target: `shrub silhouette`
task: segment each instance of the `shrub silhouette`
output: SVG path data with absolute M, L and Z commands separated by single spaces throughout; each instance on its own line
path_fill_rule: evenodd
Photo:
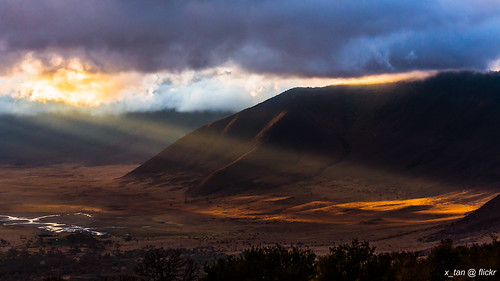
M 467 254 L 467 249 L 464 247 L 460 247 L 454 248 L 452 239 L 445 239 L 447 240 L 442 240 L 440 244 L 432 249 L 427 258 L 428 263 L 430 272 L 430 280 L 443 280 L 443 277 L 446 270 L 452 270 L 460 268 L 459 264 L 466 258 Z
M 372 266 L 369 265 L 376 261 L 376 257 L 374 254 L 375 248 L 370 246 L 368 242 L 359 242 L 356 238 L 349 244 L 343 244 L 336 246 L 330 248 L 329 254 L 319 259 L 318 266 L 318 281 L 337 280 L 372 280 L 367 278 L 367 269 Z
M 427 280 L 423 262 L 421 260 L 418 252 L 396 252 L 375 254 L 375 247 L 371 247 L 367 241 L 363 242 L 355 239 L 349 244 L 341 244 L 337 246 L 331 247 L 328 255 L 319 258 L 317 271 L 318 275 L 316 280 L 321 281 L 379 281 L 399 280 L 403 281 L 410 280 Z
M 312 279 L 316 273 L 316 257 L 312 250 L 305 250 L 294 247 L 288 249 L 279 245 L 265 247 L 248 249 L 238 256 L 230 256 L 218 259 L 215 263 L 205 267 L 205 276 L 200 280 L 209 281 L 232 281 L 236 280 L 243 281 L 259 280 L 268 281 L 277 281 L 281 280 L 294 281 L 307 281 Z
M 141 280 L 152 281 L 192 281 L 197 280 L 199 270 L 198 269 L 198 265 L 192 260 L 181 256 L 181 252 L 179 250 L 175 250 L 159 248 L 151 248 L 146 252 L 136 268 L 136 272 L 141 278 Z
M 52 248 L 27 249 L 11 247 L 0 252 L 0 280 L 60 280 L 58 276 L 67 276 L 81 280 L 132 281 L 140 280 L 205 281 L 251 281 L 255 280 L 272 281 L 321 281 L 325 280 L 376 281 L 411 281 L 451 280 L 443 275 L 447 269 L 452 276 L 454 269 L 462 270 L 483 268 L 496 270 L 500 269 L 500 243 L 495 237 L 491 243 L 475 244 L 468 246 L 455 246 L 451 240 L 444 240 L 429 251 L 426 257 L 417 252 L 398 252 L 376 253 L 374 248 L 369 243 L 356 240 L 330 248 L 330 252 L 316 260 L 315 254 L 310 250 L 305 250 L 293 247 L 289 249 L 279 245 L 246 249 L 240 254 L 220 258 L 212 264 L 206 265 L 204 269 L 205 275 L 200 278 L 198 264 L 207 259 L 198 252 L 185 249 L 172 250 L 152 247 L 123 251 L 110 251 L 114 244 L 98 240 L 96 247 L 88 247 L 91 243 L 79 243 L 86 239 L 74 239 L 78 245 L 84 245 L 79 253 L 72 253 L 73 245 L 69 245 L 64 238 L 63 248 Z M 498 280 L 498 270 L 495 276 L 478 276 L 473 280 Z M 452 280 L 471 280 L 467 276 L 457 276 Z M 106 251 L 94 250 L 102 247 L 108 247 Z M 191 257 L 196 258 L 199 262 L 195 263 Z

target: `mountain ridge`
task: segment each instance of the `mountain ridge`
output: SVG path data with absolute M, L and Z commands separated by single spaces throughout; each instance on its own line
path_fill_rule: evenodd
M 153 179 L 152 183 L 161 183 L 164 176 L 182 172 L 192 172 L 194 179 L 187 192 L 193 196 L 216 194 L 229 194 L 262 190 L 324 175 L 334 166 L 344 163 L 356 163 L 445 181 L 469 183 L 475 186 L 490 186 L 500 180 L 500 155 L 495 145 L 500 141 L 500 78 L 499 73 L 448 72 L 420 81 L 411 81 L 377 85 L 333 86 L 321 88 L 294 88 L 257 105 L 206 125 L 188 134 L 124 177 L 130 180 Z

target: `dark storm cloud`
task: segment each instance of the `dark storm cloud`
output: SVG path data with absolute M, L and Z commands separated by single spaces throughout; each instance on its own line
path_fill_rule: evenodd
M 198 69 L 217 65 L 230 61 L 255 72 L 312 76 L 352 76 L 375 73 L 396 72 L 419 69 L 438 69 L 461 68 L 485 69 L 491 61 L 500 57 L 500 5 L 493 0 L 435 1 L 393 0 L 371 1 L 366 0 L 298 1 L 110 1 L 87 0 L 44 1 L 0 0 L 0 66 L 4 71 L 30 51 L 41 59 L 48 59 L 47 55 L 53 53 L 69 57 L 80 57 L 92 63 L 92 67 L 104 71 L 132 70 L 143 71 Z

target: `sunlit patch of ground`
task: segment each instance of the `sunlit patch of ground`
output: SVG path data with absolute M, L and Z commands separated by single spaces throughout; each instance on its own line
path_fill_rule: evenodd
M 430 209 L 423 211 L 417 211 L 420 213 L 428 213 L 451 214 L 463 215 L 468 212 L 475 210 L 488 201 L 497 195 L 483 192 L 480 193 L 468 191 L 463 191 L 461 192 L 454 192 L 432 197 L 407 199 L 405 200 L 395 200 L 366 202 L 353 202 L 333 205 L 332 207 L 343 208 L 355 208 L 363 210 L 384 211 L 391 211 L 413 206 L 431 206 Z
M 499 193 L 464 191 L 459 192 L 453 192 L 431 197 L 407 199 L 405 200 L 397 200 L 366 202 L 355 202 L 340 204 L 336 204 L 330 207 L 335 208 L 355 209 L 379 212 L 392 212 L 403 211 L 409 208 L 414 208 L 414 214 L 431 215 L 437 215 L 442 217 L 431 219 L 425 219 L 421 220 L 417 219 L 413 220 L 415 222 L 445 220 L 449 220 L 463 217 L 464 215 L 477 209 L 497 195 Z M 413 207 L 424 207 L 421 209 Z M 405 221 L 412 222 L 411 219 Z
M 468 191 L 461 191 L 448 193 L 436 196 L 396 200 L 372 201 L 363 201 L 344 203 L 337 203 L 330 201 L 313 201 L 295 205 L 291 202 L 283 203 L 290 197 L 248 196 L 238 196 L 227 198 L 223 201 L 202 208 L 195 211 L 205 214 L 222 217 L 235 218 L 241 218 L 266 221 L 273 220 L 278 220 L 292 222 L 306 222 L 340 224 L 352 224 L 372 222 L 387 223 L 417 223 L 443 221 L 458 219 L 468 213 L 477 209 L 499 193 Z

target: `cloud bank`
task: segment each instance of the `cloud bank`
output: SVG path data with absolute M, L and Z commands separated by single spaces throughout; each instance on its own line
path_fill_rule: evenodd
M 7 84 L 24 81 L 18 67 L 29 59 L 37 63 L 42 71 L 35 76 L 52 81 L 61 76 L 60 67 L 72 71 L 71 61 L 78 62 L 77 67 L 89 75 L 87 79 L 109 80 L 107 88 L 92 92 L 96 88 L 79 89 L 73 97 L 74 104 L 87 103 L 111 104 L 115 101 L 129 99 L 156 99 L 152 107 L 173 105 L 182 110 L 201 108 L 239 108 L 255 103 L 255 94 L 261 87 L 276 95 L 281 88 L 255 78 L 227 79 L 228 75 L 210 75 L 232 65 L 232 78 L 237 77 L 234 70 L 247 76 L 273 77 L 276 83 L 287 84 L 290 79 L 356 77 L 385 73 L 398 73 L 419 70 L 471 69 L 478 70 L 497 69 L 500 56 L 500 2 L 493 0 L 382 0 L 378 1 L 362 0 L 338 1 L 314 0 L 309 1 L 287 0 L 265 1 L 261 0 L 207 1 L 198 0 L 176 1 L 67 0 L 63 1 L 2 0 L 0 13 L 0 94 L 17 93 L 16 99 L 26 94 L 32 101 L 43 102 L 43 97 L 36 99 L 36 91 L 21 93 L 18 86 L 8 88 Z M 97 92 L 112 92 L 101 98 Z M 250 86 L 248 81 L 264 84 Z M 189 83 L 181 82 L 191 76 Z M 120 107 L 134 107 L 127 103 Z M 58 101 L 56 97 L 48 100 Z
M 94 114 L 115 114 L 134 111 L 153 111 L 165 109 L 175 109 L 179 111 L 194 111 L 211 110 L 238 111 L 262 101 L 293 87 L 314 87 L 319 85 L 380 83 L 401 80 L 426 78 L 436 72 L 412 72 L 396 74 L 385 74 L 352 78 L 307 78 L 296 76 L 283 77 L 276 75 L 250 73 L 233 64 L 227 64 L 202 70 L 186 70 L 181 72 L 163 71 L 152 73 L 141 73 L 132 71 L 115 73 L 93 72 L 87 70 L 88 66 L 76 58 L 67 60 L 59 56 L 52 56 L 48 65 L 28 54 L 19 64 L 15 65 L 9 76 L 0 77 L 0 107 L 0 114 L 36 114 L 46 112 L 64 112 L 77 110 Z
M 279 1 L 131 1 L 67 0 L 63 1 L 3 0 L 0 12 L 0 40 L 1 64 L 4 72 L 27 52 L 35 52 L 43 60 L 45 53 L 56 52 L 65 56 L 76 56 L 92 63 L 92 67 L 101 71 L 127 71 L 152 72 L 164 70 L 200 69 L 217 66 L 230 61 L 251 72 L 329 77 L 366 75 L 375 73 L 402 72 L 415 69 L 486 68 L 491 61 L 500 57 L 498 46 L 500 42 L 500 2 L 491 0 L 425 0 L 421 1 L 399 0 L 370 1 L 366 0 L 338 1 L 313 0 L 309 1 L 285 0 Z

